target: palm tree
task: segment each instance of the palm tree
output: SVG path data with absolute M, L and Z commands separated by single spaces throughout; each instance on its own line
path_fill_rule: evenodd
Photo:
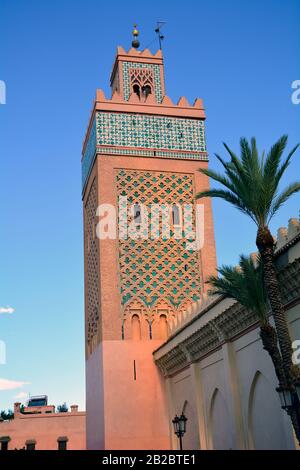
M 267 351 L 271 358 L 280 387 L 287 387 L 282 358 L 278 345 L 278 341 L 275 328 L 269 323 L 268 304 L 268 300 L 265 286 L 263 280 L 263 266 L 259 257 L 256 264 L 251 257 L 242 256 L 240 256 L 239 266 L 235 267 L 224 265 L 217 270 L 222 277 L 211 276 L 207 282 L 213 287 L 207 292 L 211 295 L 219 294 L 226 298 L 232 298 L 251 311 L 256 315 L 259 322 L 260 330 L 260 336 L 263 344 L 263 348 Z M 297 438 L 300 444 L 300 431 L 295 413 L 291 411 L 289 413 Z
M 263 281 L 263 274 L 262 263 L 259 262 L 257 268 L 251 257 L 242 256 L 240 256 L 239 267 L 234 267 L 225 265 L 216 270 L 223 277 L 211 276 L 207 282 L 213 287 L 207 292 L 211 295 L 219 294 L 226 298 L 232 298 L 251 311 L 256 315 L 259 322 L 260 330 L 260 335 L 264 348 L 269 354 L 273 363 L 280 386 L 285 386 L 285 377 L 283 367 L 282 358 L 278 347 L 277 336 L 275 328 L 270 324 L 269 319 L 267 303 L 267 296 Z
M 225 171 L 224 175 L 209 169 L 198 170 L 220 184 L 225 188 L 219 189 L 208 189 L 197 194 L 197 199 L 205 197 L 219 197 L 230 203 L 252 219 L 257 227 L 256 243 L 262 260 L 264 282 L 274 318 L 287 382 L 291 388 L 299 376 L 299 368 L 292 365 L 292 345 L 284 310 L 280 295 L 279 287 L 274 259 L 275 242 L 269 229 L 269 223 L 272 218 L 289 198 L 300 190 L 300 182 L 295 182 L 286 187 L 283 191 L 279 192 L 279 184 L 299 144 L 295 146 L 282 162 L 282 156 L 287 143 L 287 136 L 283 136 L 273 145 L 266 156 L 264 152 L 259 157 L 255 138 L 252 138 L 250 145 L 244 137 L 240 141 L 241 156 L 237 157 L 231 149 L 223 143 L 231 158 L 230 162 L 225 162 L 219 155 L 215 155 L 222 165 Z

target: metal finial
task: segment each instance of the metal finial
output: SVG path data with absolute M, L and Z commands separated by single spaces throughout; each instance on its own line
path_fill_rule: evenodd
M 159 49 L 162 50 L 162 42 L 164 38 L 165 37 L 161 34 L 161 30 L 166 23 L 167 22 L 161 21 L 157 21 L 157 26 L 155 30 L 155 33 L 157 33 L 159 42 Z
M 132 47 L 136 48 L 137 49 L 140 45 L 140 43 L 138 39 L 137 39 L 139 35 L 139 32 L 137 28 L 137 24 L 134 24 L 134 28 L 132 33 L 134 38 L 132 42 Z

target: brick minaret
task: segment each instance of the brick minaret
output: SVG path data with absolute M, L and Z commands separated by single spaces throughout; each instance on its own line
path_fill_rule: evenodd
M 193 209 L 192 218 L 186 218 L 193 230 L 195 222 L 195 193 L 208 186 L 208 179 L 198 172 L 199 167 L 208 167 L 204 130 L 205 115 L 202 100 L 196 99 L 192 106 L 183 96 L 175 105 L 165 93 L 163 57 L 160 49 L 154 56 L 149 50 L 139 51 L 132 49 L 127 52 L 119 46 L 111 76 L 112 98 L 107 99 L 101 89 L 97 91 L 83 147 L 82 174 L 84 222 L 86 363 L 87 407 L 87 432 L 88 448 L 122 449 L 167 449 L 170 445 L 170 421 L 165 404 L 163 384 L 153 362 L 152 353 L 168 336 L 168 324 L 183 313 L 188 304 L 198 299 L 205 288 L 205 279 L 216 269 L 215 248 L 210 200 L 200 201 L 204 206 L 204 244 L 199 251 L 186 249 L 186 240 L 177 236 L 178 230 L 182 233 L 183 214 L 182 207 L 189 203 Z M 128 199 L 128 224 L 135 224 L 140 237 L 120 237 L 117 230 L 117 239 L 98 239 L 96 208 L 102 204 L 110 204 L 117 209 L 121 197 Z M 170 207 L 170 237 L 147 235 L 142 206 L 153 207 L 163 204 Z M 149 223 L 157 216 L 161 230 L 165 224 L 157 211 L 150 212 Z M 107 210 L 101 213 L 106 218 Z

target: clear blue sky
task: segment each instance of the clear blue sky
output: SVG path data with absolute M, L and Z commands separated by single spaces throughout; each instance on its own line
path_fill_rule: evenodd
M 23 387 L 0 392 L 0 409 L 11 406 L 17 394 L 27 392 L 34 394 L 47 393 L 52 404 L 77 402 L 84 409 L 83 253 L 80 162 L 82 142 L 96 88 L 103 88 L 109 95 L 109 77 L 117 44 L 129 48 L 133 22 L 138 23 L 142 48 L 153 42 L 156 19 L 166 20 L 164 49 L 167 92 L 174 101 L 184 94 L 191 101 L 198 96 L 204 99 L 207 116 L 207 142 L 213 168 L 218 168 L 213 152 L 223 153 L 222 140 L 237 150 L 239 137 L 256 135 L 260 149 L 267 148 L 283 133 L 288 133 L 291 147 L 299 140 L 300 107 L 291 103 L 291 82 L 300 78 L 300 3 L 296 0 L 180 0 L 143 2 L 134 0 L 107 2 L 96 0 L 0 0 L 0 78 L 7 84 L 7 105 L 0 105 L 0 132 L 1 178 L 0 193 L 1 215 L 0 244 L 0 307 L 10 305 L 16 309 L 12 315 L 0 314 L 0 338 L 7 344 L 7 365 L 0 365 L 0 379 L 29 383 Z M 245 217 L 221 202 L 213 201 L 218 263 L 236 263 L 239 253 L 254 251 L 255 228 Z M 300 197 L 294 197 L 273 222 L 272 228 L 286 225 L 289 218 L 298 215 Z M 286 176 L 286 182 L 299 176 L 299 151 Z M 150 47 L 154 52 L 158 45 L 154 42 Z

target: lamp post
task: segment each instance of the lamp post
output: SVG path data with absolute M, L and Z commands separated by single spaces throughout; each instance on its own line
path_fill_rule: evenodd
M 178 438 L 179 439 L 180 449 L 181 451 L 182 449 L 182 438 L 186 431 L 186 425 L 187 419 L 183 412 L 179 417 L 176 415 L 172 421 L 174 428 L 174 432 Z
M 284 409 L 290 416 L 294 411 L 295 417 L 297 422 L 298 432 L 297 438 L 300 446 L 300 434 L 299 436 L 300 430 L 300 381 L 297 381 L 294 385 L 294 390 L 290 388 L 281 386 L 276 389 L 279 395 L 280 400 L 282 409 Z

